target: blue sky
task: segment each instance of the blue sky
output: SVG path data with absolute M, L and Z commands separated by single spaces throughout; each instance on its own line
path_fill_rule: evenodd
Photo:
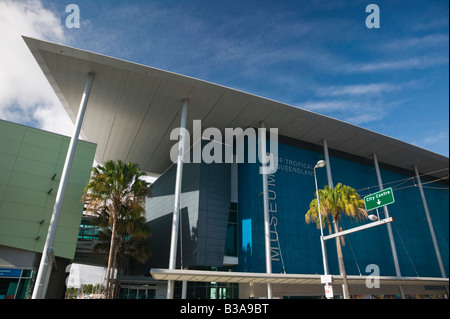
M 27 65 L 35 72 L 39 72 L 20 38 L 20 33 L 159 68 L 205 80 L 303 108 L 348 122 L 404 141 L 443 155 L 449 156 L 449 4 L 447 0 L 417 1 L 354 0 L 302 1 L 218 1 L 150 1 L 24 0 L 18 1 L 0 0 L 0 36 L 14 54 L 0 53 L 0 58 L 19 59 L 14 65 Z M 0 72 L 0 86 L 5 83 L 9 85 L 0 90 L 0 117 L 64 133 L 69 126 L 59 106 L 47 84 L 35 84 L 42 76 L 38 74 L 23 79 L 10 64 L 3 64 L 3 77 Z M 71 2 L 80 7 L 80 29 L 65 27 L 66 7 Z M 377 4 L 380 10 L 380 29 L 366 28 L 366 5 Z M 48 117 L 56 108 L 59 115 Z M 20 83 L 20 90 L 13 83 Z

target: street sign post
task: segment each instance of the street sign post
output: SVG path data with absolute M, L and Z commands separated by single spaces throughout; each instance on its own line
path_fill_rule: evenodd
M 331 299 L 329 298 L 333 298 L 334 294 L 333 296 L 333 289 L 332 285 L 327 283 L 325 286 L 325 294 L 326 298 Z
M 392 188 L 387 188 L 385 189 L 380 191 L 366 196 L 363 198 L 364 200 L 366 211 L 368 211 L 384 206 L 394 203 L 395 201 L 393 193 Z
M 321 283 L 326 285 L 324 287 L 325 291 L 325 295 L 327 299 L 333 298 L 333 289 L 331 284 L 333 280 L 333 279 L 332 275 L 322 275 L 321 278 Z

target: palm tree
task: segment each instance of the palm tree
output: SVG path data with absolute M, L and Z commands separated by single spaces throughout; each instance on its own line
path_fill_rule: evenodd
M 132 211 L 125 206 L 123 206 L 121 211 L 117 220 L 115 241 L 114 248 L 114 255 L 111 269 L 116 269 L 117 275 L 114 283 L 119 283 L 122 271 L 128 264 L 131 257 L 135 260 L 142 263 L 146 261 L 150 254 L 150 249 L 145 241 L 151 234 L 151 227 L 148 225 L 144 216 L 145 210 L 143 209 Z M 94 246 L 95 252 L 108 251 L 111 239 L 111 230 L 109 221 L 110 215 L 107 209 L 99 211 L 95 217 L 91 219 L 91 224 L 97 226 L 100 230 L 98 236 L 100 241 Z M 117 285 L 114 285 L 110 292 L 112 296 L 116 296 L 119 291 Z M 112 273 L 110 277 L 115 278 Z M 109 283 L 112 283 L 111 278 Z
M 332 233 L 330 221 L 330 217 L 334 228 L 334 232 L 338 233 L 338 224 L 343 214 L 357 221 L 366 219 L 369 216 L 364 208 L 364 202 L 360 197 L 356 190 L 349 186 L 338 183 L 335 188 L 331 189 L 327 184 L 323 190 L 319 190 L 319 197 L 321 217 L 323 222 L 322 225 L 328 225 L 328 229 L 330 234 Z M 305 216 L 305 220 L 308 224 L 315 221 L 319 229 L 319 213 L 317 201 L 317 197 L 310 202 L 309 209 Z M 350 296 L 348 288 L 348 284 L 343 257 L 341 243 L 337 238 L 336 243 L 338 258 L 342 273 L 344 284 L 344 292 L 346 296 Z
M 120 159 L 116 162 L 111 160 L 103 164 L 92 168 L 90 179 L 84 190 L 84 194 L 82 198 L 87 203 L 86 211 L 99 215 L 104 219 L 108 221 L 111 231 L 111 235 L 106 278 L 105 293 L 107 298 L 112 298 L 111 273 L 113 264 L 118 252 L 115 246 L 117 242 L 117 226 L 119 217 L 122 217 L 124 211 L 137 211 L 141 212 L 144 210 L 145 198 L 151 195 L 149 183 L 140 178 L 146 174 L 139 170 L 138 164 L 129 163 L 125 164 Z
M 131 211 L 128 207 L 124 207 L 121 212 L 117 225 L 117 229 L 115 251 L 115 256 L 113 267 L 113 269 L 117 269 L 117 275 L 116 282 L 119 284 L 122 271 L 128 264 L 131 257 L 141 263 L 145 262 L 150 254 L 150 251 L 145 239 L 151 235 L 151 227 L 146 222 L 145 213 L 145 209 Z M 118 296 L 119 291 L 118 286 L 114 286 L 112 293 L 111 291 L 112 296 Z

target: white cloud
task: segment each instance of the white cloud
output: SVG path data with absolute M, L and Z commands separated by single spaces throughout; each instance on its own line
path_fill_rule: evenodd
M 298 107 L 329 116 L 357 125 L 365 124 L 371 122 L 375 122 L 385 118 L 388 114 L 380 100 L 370 100 L 366 99 L 357 101 L 350 98 L 348 99 L 318 101 L 311 101 L 297 104 Z
M 389 71 L 411 69 L 422 69 L 448 63 L 449 59 L 450 58 L 442 56 L 434 57 L 423 56 L 421 57 L 415 57 L 407 59 L 399 60 L 391 60 L 375 62 L 356 64 L 348 64 L 342 69 L 348 72 L 364 72 Z
M 364 107 L 360 103 L 352 101 L 340 100 L 333 100 L 331 101 L 313 101 L 302 103 L 301 105 L 297 105 L 298 107 L 306 109 L 317 112 L 330 112 L 343 111 L 358 110 Z
M 449 153 L 448 147 L 449 143 L 449 134 L 448 129 L 443 131 L 435 130 L 429 130 L 422 132 L 420 136 L 404 136 L 403 140 L 411 144 L 436 153 L 448 157 Z
M 444 131 L 440 131 L 428 132 L 427 133 L 417 144 L 421 147 L 427 149 L 433 150 L 438 153 L 448 157 L 449 155 L 448 149 L 449 141 L 449 134 L 448 130 Z
M 448 131 L 444 131 L 440 132 L 433 132 L 431 133 L 423 139 L 423 143 L 426 144 L 435 144 L 439 143 L 448 142 L 449 136 L 449 135 Z
M 374 109 L 370 112 L 359 114 L 358 114 L 344 118 L 344 121 L 357 125 L 360 125 L 372 122 L 380 121 L 381 120 L 386 116 L 386 112 L 382 109 L 374 111 Z
M 400 86 L 398 85 L 387 83 L 375 83 L 371 84 L 350 85 L 342 86 L 337 86 L 323 87 L 316 90 L 319 95 L 324 96 L 335 96 L 333 97 L 342 96 L 354 96 L 358 95 L 379 94 L 387 92 L 391 92 L 400 89 Z
M 0 42 L 2 46 L 0 53 L 0 118 L 19 123 L 34 126 L 62 134 L 68 135 L 72 130 L 73 124 L 63 110 L 61 105 L 23 40 L 22 35 L 58 42 L 65 41 L 64 29 L 59 17 L 49 10 L 43 7 L 41 0 L 0 0 Z
M 379 46 L 381 49 L 386 51 L 391 52 L 391 50 L 402 50 L 421 49 L 443 45 L 448 46 L 448 34 L 431 34 L 421 37 L 413 37 L 402 39 L 396 39 L 390 42 L 383 44 Z

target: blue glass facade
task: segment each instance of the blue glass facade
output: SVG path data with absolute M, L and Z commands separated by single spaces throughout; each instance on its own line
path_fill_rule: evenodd
M 281 273 L 322 274 L 323 270 L 322 258 L 319 238 L 320 230 L 313 224 L 306 224 L 305 216 L 315 192 L 313 167 L 317 161 L 324 158 L 321 148 L 315 147 L 306 148 L 279 143 L 277 172 L 268 177 L 271 242 L 272 273 Z M 390 167 L 385 167 L 380 163 L 381 176 L 385 187 L 392 187 L 396 202 L 388 206 L 390 216 L 395 218 L 392 228 L 402 276 L 441 277 L 419 190 L 414 182 L 413 173 L 403 171 Z M 263 213 L 262 178 L 259 172 L 259 163 L 243 163 L 238 165 L 239 231 L 239 264 L 236 271 L 265 272 L 265 259 Z M 386 224 L 347 235 L 343 252 L 346 270 L 349 275 L 368 275 L 371 271 L 365 272 L 368 264 L 378 264 L 382 276 L 396 276 Z M 362 197 L 379 190 L 376 174 L 373 162 L 330 150 L 330 163 L 334 185 L 340 182 L 356 189 Z M 435 183 L 425 184 L 425 193 L 447 276 L 449 269 L 449 197 L 448 186 Z M 339 274 L 335 239 L 326 242 L 330 273 Z M 327 183 L 326 168 L 317 169 L 318 187 L 323 188 Z M 339 226 L 346 230 L 361 225 L 344 217 Z M 384 219 L 383 209 L 379 209 L 380 215 Z M 324 234 L 328 235 L 328 230 L 324 229 Z

